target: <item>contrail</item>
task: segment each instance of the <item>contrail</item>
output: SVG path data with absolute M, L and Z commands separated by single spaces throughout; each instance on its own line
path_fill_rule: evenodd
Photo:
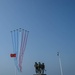
M 62 67 L 61 60 L 59 52 L 57 52 L 57 56 L 59 57 L 59 63 L 60 67 L 61 75 L 63 75 Z
M 59 57 L 59 61 L 61 73 L 61 75 L 63 75 L 62 67 L 61 62 L 60 55 Z

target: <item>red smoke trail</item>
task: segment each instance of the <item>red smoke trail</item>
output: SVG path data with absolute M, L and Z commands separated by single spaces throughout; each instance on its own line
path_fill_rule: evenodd
M 20 50 L 19 62 L 20 69 L 22 72 L 22 65 L 23 57 L 26 46 L 28 35 L 29 32 L 25 30 L 23 35 L 22 44 L 22 48 L 20 49 L 21 51 Z
M 22 34 L 21 41 L 20 52 L 19 59 L 19 63 L 20 71 L 22 71 L 21 59 L 22 57 L 21 58 L 22 54 L 21 56 L 22 52 L 23 42 L 24 34 L 24 30 L 22 30 Z

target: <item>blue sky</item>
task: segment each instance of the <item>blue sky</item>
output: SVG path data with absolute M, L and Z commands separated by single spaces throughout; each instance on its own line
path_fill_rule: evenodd
M 12 53 L 13 52 L 12 47 L 10 31 L 19 28 L 23 28 L 27 30 L 29 30 L 29 35 L 26 49 L 23 62 L 23 72 L 21 73 L 20 74 L 17 70 L 17 75 L 32 75 L 35 73 L 34 64 L 35 61 L 39 62 L 44 62 L 46 66 L 46 70 L 48 71 L 44 72 L 48 75 L 60 75 L 60 69 L 57 54 L 56 56 L 57 51 L 60 51 L 61 59 L 62 63 L 63 73 L 65 75 L 75 75 L 75 39 L 75 1 L 73 0 L 0 0 L 0 61 L 0 75 L 14 75 L 15 73 L 15 67 L 14 60 L 10 58 L 10 53 Z

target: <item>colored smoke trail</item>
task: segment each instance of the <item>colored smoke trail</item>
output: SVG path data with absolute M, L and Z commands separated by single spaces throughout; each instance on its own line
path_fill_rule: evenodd
M 15 31 L 11 31 L 11 35 L 13 48 L 13 53 L 17 54 L 16 55 L 16 57 L 14 59 L 15 65 L 18 70 L 19 71 L 20 71 L 18 65 L 18 59 L 17 61 L 18 57 L 18 31 L 14 30 Z
M 22 73 L 22 65 L 21 64 L 22 60 L 21 62 L 22 54 L 23 44 L 24 34 L 24 30 L 22 30 L 22 34 L 20 35 L 22 35 L 21 40 L 20 52 L 19 57 L 19 64 L 20 70 Z
M 19 64 L 20 70 L 22 73 L 22 65 L 24 53 L 26 46 L 27 42 L 28 34 L 29 31 L 26 30 L 22 30 L 22 38 L 21 36 L 22 40 L 21 38 L 21 44 L 19 57 Z
M 11 35 L 13 48 L 13 53 L 16 54 L 16 57 L 14 57 L 14 61 L 17 69 L 18 69 L 19 72 L 22 72 L 22 66 L 23 58 L 26 47 L 28 35 L 29 31 L 25 30 L 20 28 L 21 29 L 18 29 L 11 31 Z

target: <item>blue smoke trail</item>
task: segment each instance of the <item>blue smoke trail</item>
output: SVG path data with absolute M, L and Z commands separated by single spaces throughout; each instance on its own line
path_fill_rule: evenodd
M 13 35 L 13 31 L 11 31 L 11 36 L 12 40 L 13 50 L 13 53 L 15 49 L 14 42 Z
M 16 58 L 14 58 L 15 64 L 19 72 L 20 70 L 18 64 L 18 31 L 17 31 L 15 32 L 14 33 L 14 43 L 15 41 L 14 45 L 15 43 L 15 48 Z
M 16 57 L 18 58 L 18 28 L 16 31 Z M 18 59 L 17 60 L 18 63 Z
M 16 43 L 16 34 L 15 30 L 11 32 L 12 42 L 13 48 L 13 52 L 17 55 L 18 50 L 15 49 L 17 49 L 16 46 L 17 46 Z M 19 71 L 20 71 L 18 65 L 17 57 L 15 57 L 14 60 L 16 67 L 18 70 Z

